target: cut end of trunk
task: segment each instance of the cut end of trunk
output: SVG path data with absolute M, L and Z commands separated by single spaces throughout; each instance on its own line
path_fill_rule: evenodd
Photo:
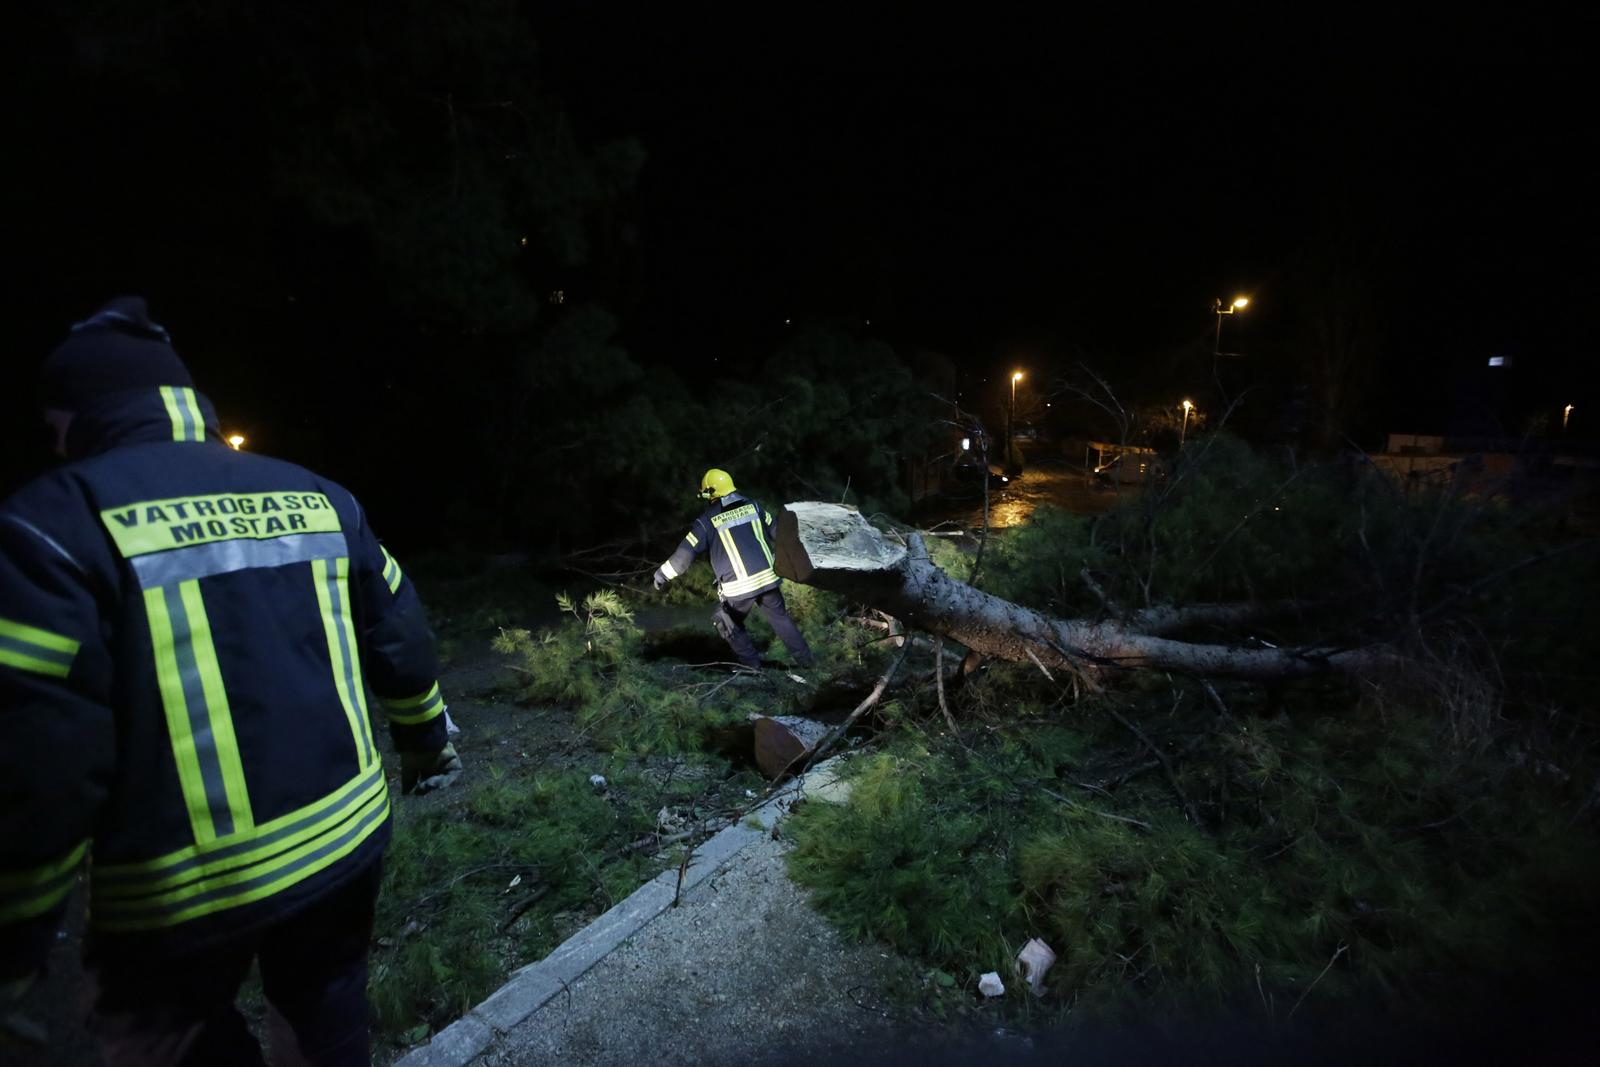
M 853 507 L 822 502 L 787 503 L 778 517 L 774 567 L 782 578 L 809 584 L 820 584 L 817 579 L 837 574 L 843 577 L 879 574 L 895 570 L 906 558 L 906 549 L 888 541 Z
M 754 722 L 754 751 L 758 768 L 770 779 L 777 780 L 800 769 L 811 752 L 828 734 L 830 727 L 815 720 L 794 716 L 757 717 Z

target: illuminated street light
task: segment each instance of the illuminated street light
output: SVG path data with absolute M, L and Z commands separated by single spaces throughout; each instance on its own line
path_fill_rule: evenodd
M 1194 406 L 1189 399 L 1182 400 L 1183 418 L 1180 434 L 1180 449 L 1186 437 L 1186 427 L 1190 412 Z
M 1217 316 L 1214 349 L 1214 355 L 1220 355 L 1220 332 L 1223 315 L 1230 315 L 1247 307 L 1250 303 L 1249 298 L 1242 296 L 1235 298 L 1230 304 L 1225 306 L 1219 297 L 1214 301 L 1214 312 Z
M 240 450 L 247 439 L 242 435 L 236 433 L 227 437 L 227 443 L 235 450 Z
M 1012 450 L 1014 447 L 1014 423 L 1016 400 L 1016 385 L 1024 376 L 1022 371 L 1018 370 L 1011 375 L 1011 400 L 1008 412 L 1005 461 L 1009 467 L 1011 463 Z
M 1570 415 L 1574 409 L 1574 405 L 1570 403 L 1565 406 L 1563 411 L 1562 430 L 1565 433 Z

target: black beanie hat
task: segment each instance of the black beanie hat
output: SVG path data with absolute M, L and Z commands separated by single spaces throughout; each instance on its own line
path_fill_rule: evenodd
M 166 330 L 149 319 L 146 301 L 141 296 L 116 297 L 88 319 L 74 325 L 69 336 L 46 358 L 40 372 L 38 394 L 41 407 L 76 411 L 95 398 L 110 393 L 163 386 L 193 387 L 191 375 L 172 347 Z

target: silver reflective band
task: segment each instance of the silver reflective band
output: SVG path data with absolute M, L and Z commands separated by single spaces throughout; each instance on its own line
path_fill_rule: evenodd
M 134 557 L 130 562 L 143 590 L 253 568 L 270 568 L 346 555 L 346 541 L 343 533 L 332 533 L 292 534 L 266 540 L 244 538 L 210 543 Z

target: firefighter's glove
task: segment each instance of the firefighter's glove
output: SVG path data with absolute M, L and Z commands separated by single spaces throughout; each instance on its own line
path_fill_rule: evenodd
M 416 752 L 400 752 L 402 793 L 407 794 L 422 794 L 452 784 L 460 775 L 463 769 L 461 761 L 451 744 L 447 744 L 436 753 Z
M 668 581 L 666 576 L 659 568 L 654 572 L 653 579 L 654 589 L 659 590 L 665 587 Z

